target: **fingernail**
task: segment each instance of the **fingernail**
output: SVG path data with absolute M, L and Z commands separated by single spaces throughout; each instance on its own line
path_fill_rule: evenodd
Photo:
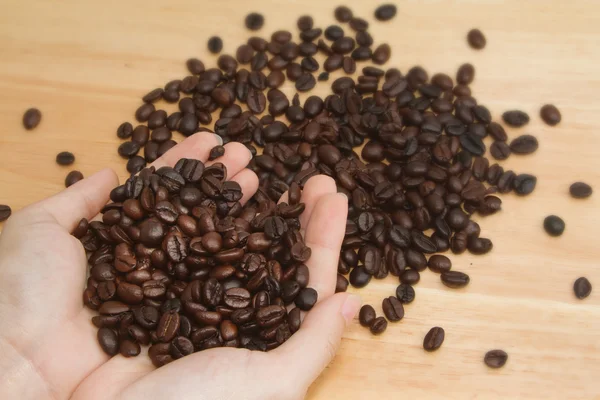
M 213 135 L 215 136 L 217 141 L 220 144 L 218 145 L 223 145 L 223 141 L 222 137 L 216 134 Z
M 337 192 L 337 194 L 343 196 L 346 201 L 350 200 L 349 199 L 347 195 L 345 193 L 341 192 Z
M 349 294 L 343 304 L 341 308 L 341 313 L 345 320 L 347 325 L 353 320 L 360 308 L 362 304 L 362 300 L 360 296 L 353 294 Z
M 245 146 L 248 151 L 248 152 L 250 156 L 250 160 L 252 160 L 253 156 L 253 155 L 249 148 Z

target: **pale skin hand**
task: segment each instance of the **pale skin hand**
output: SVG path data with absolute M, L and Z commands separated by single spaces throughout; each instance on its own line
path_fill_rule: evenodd
M 312 256 L 308 264 L 310 271 L 310 286 L 318 290 L 319 302 L 306 317 L 300 330 L 284 345 L 268 353 L 226 348 L 208 350 L 188 356 L 159 369 L 153 367 L 144 351 L 136 358 L 126 359 L 120 355 L 110 358 L 103 353 L 96 341 L 96 328 L 89 322 L 94 313 L 82 306 L 82 293 L 86 277 L 86 261 L 83 247 L 70 233 L 81 217 L 93 218 L 107 201 L 110 190 L 119 183 L 113 170 L 106 169 L 47 199 L 16 212 L 7 222 L 0 237 L 0 385 L 0 399 L 109 399 L 113 398 L 140 399 L 301 399 L 310 385 L 334 356 L 344 329 L 360 308 L 360 298 L 344 293 L 334 294 L 338 255 L 344 233 L 348 199 L 336 192 L 335 182 L 326 176 L 313 177 L 305 186 L 302 200 L 307 205 L 301 220 L 307 243 L 312 249 Z M 246 201 L 256 190 L 258 182 L 255 174 L 244 168 L 250 158 L 249 152 L 240 143 L 226 144 L 226 155 L 218 160 L 226 165 L 229 177 L 241 185 Z M 211 148 L 218 144 L 216 137 L 205 132 L 188 138 L 155 162 L 155 166 L 173 165 L 180 157 L 195 158 L 205 161 Z

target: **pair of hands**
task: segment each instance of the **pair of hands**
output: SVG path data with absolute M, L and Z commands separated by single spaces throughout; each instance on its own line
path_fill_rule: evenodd
M 97 399 L 129 398 L 152 399 L 300 399 L 336 353 L 344 329 L 360 308 L 360 298 L 346 293 L 335 294 L 338 256 L 344 235 L 347 206 L 346 196 L 336 193 L 335 181 L 325 176 L 312 177 L 305 186 L 302 200 L 307 205 L 301 219 L 307 245 L 313 250 L 308 265 L 310 271 L 310 286 L 318 290 L 319 302 L 307 315 L 300 330 L 282 346 L 268 353 L 254 352 L 243 349 L 219 348 L 192 354 L 159 369 L 154 368 L 144 350 L 140 356 L 128 360 L 120 355 L 110 358 L 101 351 L 96 339 L 96 330 L 90 320 L 94 313 L 83 306 L 82 293 L 86 279 L 87 263 L 83 247 L 70 233 L 82 217 L 93 219 L 107 202 L 110 190 L 119 184 L 113 170 L 105 169 L 53 196 L 16 212 L 7 222 L 0 237 L 0 386 L 0 399 L 50 398 Z M 256 175 L 245 167 L 251 158 L 249 151 L 240 143 L 228 143 L 224 156 L 218 160 L 226 165 L 230 180 L 238 181 L 244 193 L 243 202 L 249 199 L 259 187 Z M 218 136 L 208 133 L 197 133 L 176 146 L 153 164 L 157 168 L 166 165 L 172 166 L 181 158 L 195 158 L 206 162 L 211 148 L 220 143 Z

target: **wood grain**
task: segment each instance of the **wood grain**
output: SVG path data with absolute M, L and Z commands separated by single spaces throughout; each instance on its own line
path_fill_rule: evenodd
M 526 199 L 503 195 L 503 212 L 481 221 L 483 234 L 494 240 L 494 251 L 486 256 L 452 256 L 454 268 L 468 273 L 473 281 L 465 290 L 448 290 L 434 273 L 425 273 L 416 288 L 417 300 L 406 309 L 406 317 L 375 338 L 356 322 L 347 330 L 338 356 L 309 391 L 309 399 L 484 398 L 600 398 L 600 296 L 597 289 L 584 301 L 575 300 L 571 284 L 581 275 L 600 288 L 598 235 L 600 196 L 581 201 L 568 197 L 568 184 L 581 179 L 600 189 L 599 129 L 600 94 L 600 8 L 597 1 L 398 1 L 399 13 L 390 23 L 374 23 L 374 2 L 350 0 L 345 3 L 370 22 L 375 42 L 390 42 L 394 54 L 388 65 L 405 70 L 418 63 L 430 71 L 452 74 L 463 61 L 477 66 L 474 94 L 497 118 L 506 109 L 521 108 L 533 117 L 528 127 L 508 131 L 512 137 L 525 132 L 536 134 L 541 142 L 539 152 L 529 157 L 513 157 L 503 165 L 516 171 L 535 173 L 539 178 L 537 190 Z M 194 55 L 213 65 L 216 57 L 206 54 L 206 40 L 218 32 L 225 41 L 224 51 L 231 52 L 249 36 L 242 23 L 249 11 L 262 11 L 267 19 L 261 35 L 294 25 L 298 15 L 311 14 L 322 28 L 333 22 L 334 3 L 319 1 L 121 1 L 90 2 L 73 0 L 53 1 L 8 0 L 0 14 L 0 127 L 0 202 L 16 209 L 61 190 L 68 169 L 53 163 L 58 151 L 69 150 L 77 156 L 75 167 L 87 175 L 109 165 L 125 178 L 124 161 L 117 154 L 116 126 L 131 119 L 143 93 L 185 74 L 184 60 Z M 393 294 L 398 281 L 391 277 L 358 292 L 380 312 L 380 299 Z M 421 347 L 424 334 L 433 326 L 444 326 L 447 340 L 439 351 L 427 354 Z M 541 230 L 544 216 L 558 213 L 568 224 L 564 236 L 552 239 Z M 488 370 L 482 362 L 485 351 L 500 347 L 509 353 L 508 363 L 500 370 Z M 539 108 L 548 101 L 560 108 L 564 122 L 551 129 L 538 118 Z M 27 133 L 21 126 L 22 113 L 31 105 L 41 109 L 44 117 L 38 129 Z M 477 25 L 486 35 L 489 43 L 483 51 L 472 51 L 465 42 L 466 31 Z M 323 95 L 329 91 L 325 83 L 314 90 Z

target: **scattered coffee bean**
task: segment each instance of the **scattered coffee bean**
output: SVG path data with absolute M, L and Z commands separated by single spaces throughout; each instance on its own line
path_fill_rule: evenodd
M 373 307 L 369 305 L 363 305 L 360 310 L 359 313 L 359 321 L 362 326 L 366 327 L 370 327 L 376 317 L 376 313 Z
M 67 175 L 65 179 L 65 187 L 69 187 L 74 184 L 78 182 L 84 178 L 83 174 L 79 171 L 72 171 L 67 174 Z
M 428 261 L 428 267 L 434 272 L 441 273 L 446 272 L 451 270 L 452 264 L 449 258 L 445 256 L 436 254 L 430 257 Z
M 370 329 L 371 333 L 375 335 L 378 335 L 384 332 L 387 328 L 387 321 L 385 317 L 379 316 L 381 317 L 377 317 L 371 322 Z
M 531 135 L 522 135 L 512 140 L 510 144 L 510 149 L 513 153 L 520 154 L 530 154 L 534 152 L 538 149 L 539 145 L 536 137 Z
M 225 147 L 221 145 L 216 145 L 218 146 L 213 147 L 210 151 L 208 160 L 211 161 L 223 156 L 225 153 Z
M 264 17 L 262 14 L 256 13 L 251 13 L 246 16 L 245 21 L 245 25 L 247 29 L 254 31 L 261 29 L 264 23 Z
M 320 81 L 327 81 L 329 78 L 329 73 L 327 72 L 321 72 L 318 77 L 317 80 Z
M 351 10 L 348 7 L 344 6 L 340 6 L 335 9 L 334 14 L 337 21 L 340 22 L 345 23 L 343 22 L 348 22 L 353 18 L 353 14 Z
M 473 65 L 468 63 L 464 64 L 462 64 L 459 68 L 457 72 L 456 79 L 458 83 L 463 85 L 467 85 L 473 82 L 475 73 L 475 69 Z
M 385 4 L 380 6 L 376 9 L 374 14 L 376 19 L 380 21 L 386 21 L 390 20 L 396 16 L 397 10 L 396 6 L 392 4 Z
M 570 186 L 569 190 L 572 197 L 575 198 L 580 199 L 589 197 L 592 193 L 592 187 L 589 185 L 583 182 L 575 182 Z
M 579 277 L 575 282 L 573 287 L 575 295 L 578 299 L 583 299 L 589 296 L 591 292 L 592 288 L 591 284 L 588 279 L 584 277 Z
M 217 36 L 214 36 L 208 39 L 208 49 L 211 53 L 216 54 L 220 53 L 222 50 L 223 46 L 223 42 L 221 38 Z
M 0 204 L 0 222 L 6 221 L 11 215 L 12 213 L 11 207 L 7 205 Z
M 56 159 L 56 163 L 64 166 L 73 164 L 75 160 L 75 156 L 70 152 L 64 151 L 66 152 L 61 152 L 57 154 Z
M 554 215 L 550 215 L 544 219 L 544 228 L 547 233 L 551 236 L 559 236 L 563 233 L 565 228 L 565 224 L 563 220 L 559 217 Z
M 401 301 L 395 297 L 391 296 L 385 299 L 384 298 L 382 305 L 383 311 L 388 320 L 394 322 L 398 321 L 402 319 L 404 315 L 404 308 Z
M 423 348 L 427 351 L 431 352 L 436 350 L 440 348 L 444 341 L 445 336 L 445 332 L 443 328 L 439 327 L 432 327 L 426 335 L 423 342 Z
M 511 110 L 503 113 L 502 118 L 506 124 L 515 127 L 520 127 L 526 125 L 530 120 L 529 116 L 525 112 L 518 110 Z
M 479 49 L 477 50 L 483 49 L 486 45 L 486 39 L 482 32 L 478 29 L 473 29 L 468 32 L 467 36 L 467 40 L 470 46 L 474 49 Z
M 412 302 L 414 300 L 415 296 L 415 292 L 414 288 L 410 285 L 405 283 L 402 283 L 397 287 L 396 292 L 396 297 L 404 304 L 408 304 Z
M 453 288 L 461 288 L 469 284 L 470 279 L 468 275 L 464 273 L 457 271 L 446 271 L 441 274 L 441 279 L 442 283 L 448 287 Z
M 497 349 L 499 350 L 491 350 L 486 353 L 484 357 L 484 362 L 488 367 L 493 368 L 500 368 L 506 364 L 508 358 L 508 354 L 505 351 Z
M 38 126 L 41 120 L 42 115 L 41 114 L 40 110 L 36 108 L 30 108 L 24 113 L 22 121 L 23 121 L 23 125 L 27 130 L 31 130 Z
M 550 126 L 554 126 L 561 122 L 561 114 L 559 110 L 555 106 L 551 104 L 547 104 L 542 107 L 540 111 L 540 115 L 543 121 Z

